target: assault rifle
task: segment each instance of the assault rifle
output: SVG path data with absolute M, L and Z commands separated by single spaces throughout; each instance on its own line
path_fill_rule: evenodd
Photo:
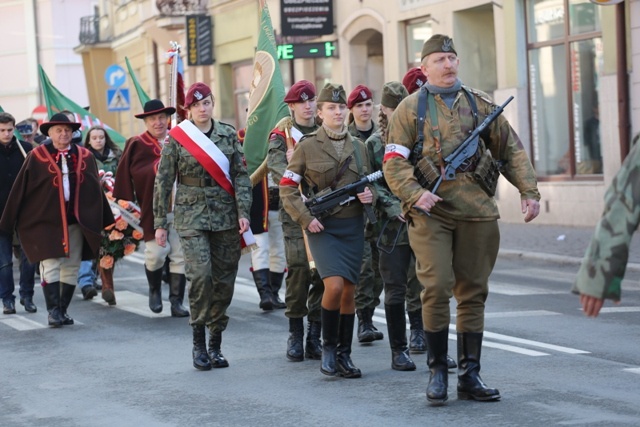
M 455 180 L 456 174 L 456 170 L 464 164 L 468 160 L 475 156 L 479 146 L 479 139 L 480 135 L 503 111 L 507 104 L 513 100 L 513 96 L 510 96 L 503 104 L 495 108 L 485 119 L 481 124 L 477 126 L 461 144 L 450 154 L 444 158 L 444 176 L 440 175 L 433 187 L 431 191 L 434 195 L 443 180 Z
M 326 193 L 320 192 L 316 196 L 305 201 L 305 204 L 315 218 L 321 219 L 329 215 L 335 207 L 344 205 L 355 199 L 357 194 L 363 192 L 366 185 L 383 177 L 382 171 L 377 171 L 364 177 L 357 181 Z M 364 208 L 369 220 L 372 224 L 376 224 L 376 217 L 370 204 L 363 204 Z

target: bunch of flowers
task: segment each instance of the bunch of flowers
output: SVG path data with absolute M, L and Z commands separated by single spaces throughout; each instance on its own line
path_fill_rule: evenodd
M 99 252 L 99 264 L 102 269 L 111 269 L 117 261 L 127 255 L 129 255 L 136 251 L 143 237 L 142 231 L 138 231 L 130 224 L 125 219 L 121 210 L 112 205 L 112 212 L 115 219 L 115 223 L 105 228 L 102 232 L 102 237 L 101 246 Z M 107 174 L 102 174 L 102 179 L 103 185 L 107 199 L 112 203 L 116 203 L 133 218 L 140 219 L 140 210 L 136 205 L 130 202 L 122 200 L 116 201 L 112 194 L 113 186 L 113 181 Z

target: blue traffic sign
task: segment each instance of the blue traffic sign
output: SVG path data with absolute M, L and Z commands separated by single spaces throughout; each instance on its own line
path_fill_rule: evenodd
M 112 112 L 121 111 L 126 111 L 130 110 L 130 94 L 128 88 L 117 88 L 113 89 L 107 89 L 107 105 L 108 111 Z
M 108 85 L 115 88 L 122 86 L 126 80 L 126 74 L 123 68 L 116 64 L 113 64 L 106 69 L 105 74 L 105 79 Z

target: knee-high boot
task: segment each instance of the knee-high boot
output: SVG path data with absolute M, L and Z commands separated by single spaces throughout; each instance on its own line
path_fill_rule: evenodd
M 346 378 L 361 378 L 361 370 L 354 365 L 350 357 L 352 346 L 353 332 L 355 320 L 355 314 L 340 314 L 339 339 L 337 351 L 336 368 L 339 376 Z
M 457 333 L 458 357 L 458 363 L 459 367 L 457 391 L 459 399 L 464 400 L 492 401 L 501 399 L 500 392 L 496 389 L 487 387 L 482 380 L 479 374 L 480 368 L 480 361 L 483 333 Z
M 169 300 L 171 304 L 171 317 L 186 317 L 190 315 L 189 311 L 183 306 L 183 303 L 186 285 L 186 278 L 185 274 L 171 273 L 169 275 Z
M 387 322 L 387 327 L 392 355 L 392 369 L 402 371 L 412 371 L 416 369 L 416 365 L 411 359 L 407 346 L 406 329 L 405 310 L 404 303 L 399 304 L 385 305 L 385 314 Z
M 273 300 L 271 286 L 269 280 L 270 280 L 269 269 L 261 269 L 259 270 L 253 270 L 252 273 L 256 287 L 260 297 L 260 301 L 259 306 L 262 310 L 267 311 L 273 310 Z
M 323 374 L 330 376 L 336 375 L 336 363 L 338 339 L 340 318 L 340 314 L 339 310 L 328 310 L 321 307 L 321 312 L 322 332 L 323 342 L 321 362 L 321 367 L 320 369 Z
M 281 288 L 283 281 L 285 273 L 283 272 L 278 273 L 270 271 L 269 276 L 270 274 L 270 284 L 272 292 L 272 296 L 273 306 L 274 309 L 285 309 L 286 305 L 284 301 L 283 302 L 279 296 L 279 292 Z
M 192 351 L 193 365 L 197 370 L 210 370 L 212 366 L 207 352 L 206 343 L 206 333 L 204 325 L 192 325 L 193 337 L 193 347 Z M 160 274 L 162 271 L 160 268 Z
M 427 362 L 430 370 L 430 377 L 426 392 L 427 401 L 433 405 L 442 405 L 447 401 L 448 377 L 447 355 L 448 347 L 448 328 L 438 332 L 426 332 L 427 348 L 428 358 Z
M 59 327 L 63 325 L 63 319 L 61 315 L 60 304 L 60 281 L 47 283 L 42 287 L 48 313 L 48 324 L 52 327 Z
M 63 325 L 74 325 L 74 320 L 67 314 L 67 310 L 70 304 L 73 297 L 76 286 L 65 283 L 61 283 L 60 309 L 61 316 Z
M 113 268 L 105 269 L 99 266 L 99 271 L 101 279 L 102 285 L 101 291 L 102 299 L 108 303 L 108 305 L 116 305 L 116 301 L 114 288 L 113 275 Z
M 147 277 L 149 288 L 149 307 L 152 312 L 157 313 L 161 313 L 163 308 L 161 291 L 162 281 L 163 268 L 153 271 L 148 270 L 145 265 L 145 272 Z

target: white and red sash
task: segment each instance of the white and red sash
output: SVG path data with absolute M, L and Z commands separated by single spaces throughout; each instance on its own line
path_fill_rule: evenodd
M 228 192 L 231 196 L 235 198 L 235 190 L 229 174 L 230 165 L 229 161 L 223 152 L 201 131 L 189 120 L 184 120 L 178 125 L 170 130 L 169 135 L 185 148 L 224 190 Z M 250 229 L 242 235 L 242 249 L 255 247 L 256 241 Z

